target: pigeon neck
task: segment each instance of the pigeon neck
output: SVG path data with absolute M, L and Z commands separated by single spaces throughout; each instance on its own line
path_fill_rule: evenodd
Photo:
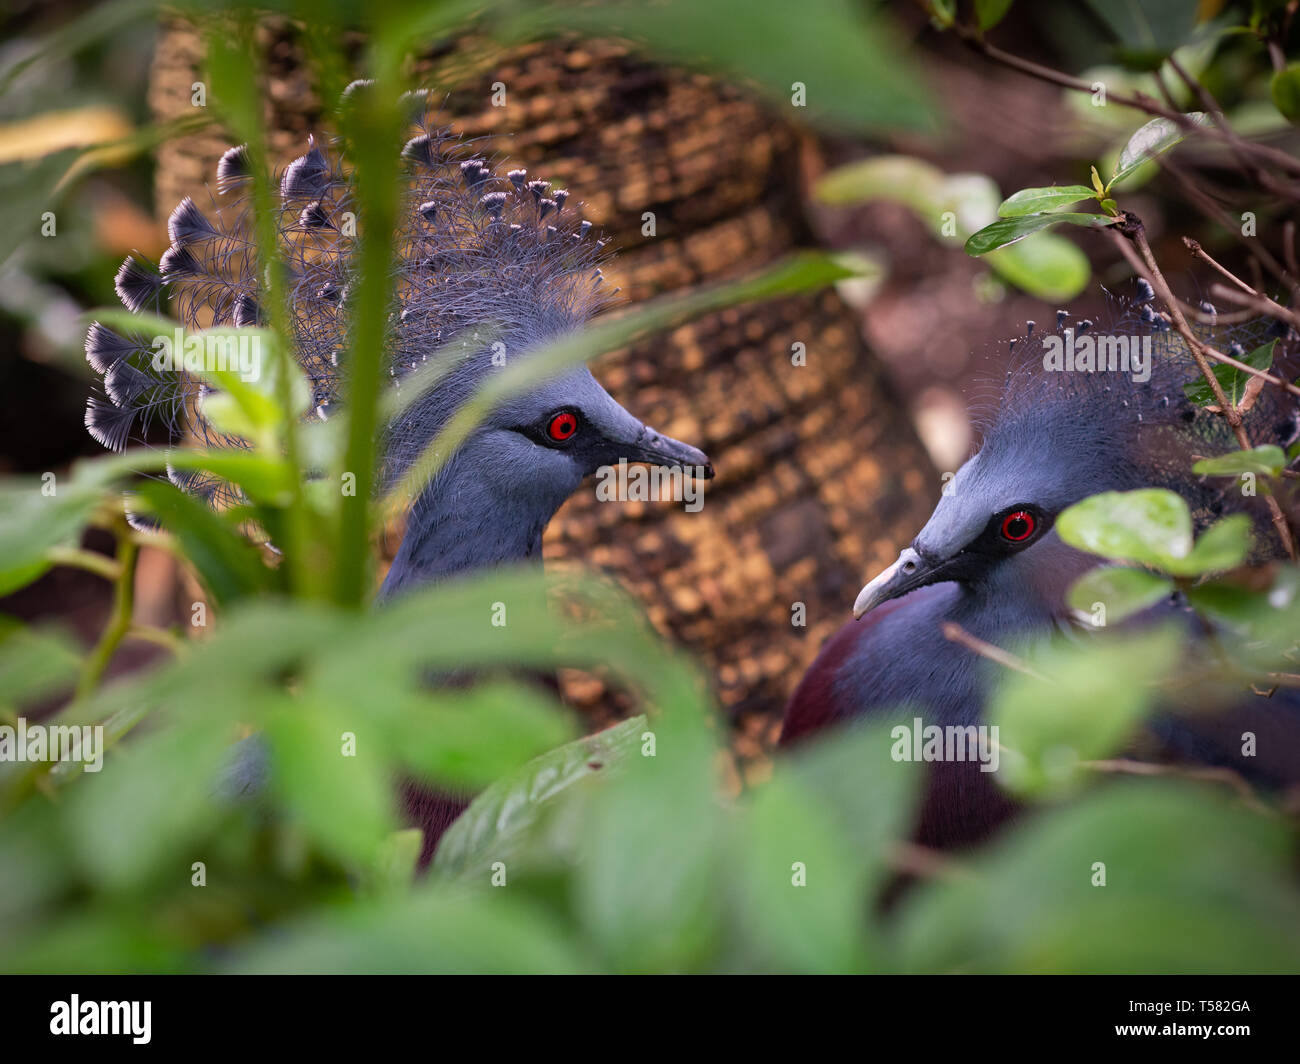
M 382 600 L 409 589 L 471 571 L 535 559 L 540 561 L 542 533 L 553 513 L 523 513 L 515 500 L 504 499 L 489 492 L 476 483 L 460 483 L 464 478 L 443 476 L 430 485 L 409 512 L 407 530 L 378 596 Z

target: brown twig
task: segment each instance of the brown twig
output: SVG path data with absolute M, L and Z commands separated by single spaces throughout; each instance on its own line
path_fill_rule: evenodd
M 1261 307 L 1268 315 L 1300 328 L 1300 315 L 1293 310 L 1283 307 L 1229 271 L 1206 252 L 1200 243 L 1192 238 L 1184 236 L 1183 242 L 1193 256 L 1208 265 L 1226 279 L 1232 282 L 1245 295 L 1251 297 L 1250 305 Z
M 973 874 L 965 865 L 944 854 L 915 843 L 896 841 L 889 848 L 886 859 L 889 865 L 897 871 L 923 879 L 956 880 L 972 878 Z
M 1251 264 L 1258 275 L 1260 263 L 1283 284 L 1294 292 L 1298 286 L 1297 279 L 1300 275 L 1291 262 L 1285 269 L 1261 241 L 1244 235 L 1237 219 L 1207 191 L 1201 186 L 1210 184 L 1203 176 L 1194 181 L 1168 152 L 1156 158 L 1162 171 L 1174 178 L 1183 192 L 1202 212 L 1208 219 L 1218 222 L 1246 251 L 1252 258 Z
M 1094 91 L 1092 84 L 1001 50 L 988 42 L 978 28 L 957 23 L 953 29 L 964 43 L 990 60 L 1044 81 L 1069 89 L 1090 94 Z M 1199 126 L 1176 109 L 1170 109 L 1143 93 L 1138 92 L 1131 96 L 1107 91 L 1107 100 L 1173 122 L 1186 132 L 1199 131 L 1206 135 L 1226 142 L 1230 139 L 1216 126 Z M 1300 175 L 1300 160 L 1271 147 L 1238 138 L 1243 149 L 1287 172 Z
M 1230 302 L 1250 309 L 1254 318 L 1262 315 L 1272 317 L 1283 321 L 1292 326 L 1300 327 L 1300 315 L 1281 307 L 1272 300 L 1254 290 L 1247 293 L 1216 283 L 1211 285 L 1210 294 L 1215 298 Z
M 1203 781 L 1222 783 L 1233 788 L 1247 805 L 1256 811 L 1273 814 L 1274 810 L 1260 800 L 1247 782 L 1237 773 L 1227 768 L 1192 768 L 1180 766 L 1159 764 L 1123 758 L 1079 762 L 1081 766 L 1098 771 L 1123 774 L 1156 776 L 1171 776 Z
M 1213 372 L 1207 352 L 1213 350 L 1194 334 L 1171 292 L 1149 246 L 1141 219 L 1127 210 L 1121 214 L 1121 223 L 1116 228 L 1124 237 L 1132 241 L 1150 271 L 1153 286 L 1171 313 L 1175 327 L 1186 342 L 1192 356 L 1208 385 L 1241 450 L 1252 450 L 1252 445 L 1242 422 L 1241 411 L 1228 400 L 1218 379 Z M 1287 555 L 1293 562 L 1297 560 L 1296 544 L 1285 515 L 1275 497 L 1264 495 L 1272 521 Z M 1219 361 L 1229 362 L 1225 355 Z
M 1217 101 L 1205 86 L 1189 74 L 1174 55 L 1170 54 L 1167 60 L 1171 68 L 1196 96 L 1204 110 L 1209 114 L 1214 125 L 1222 135 L 1240 164 L 1255 180 L 1258 185 L 1273 193 L 1293 200 L 1300 197 L 1296 189 L 1280 184 L 1251 157 L 1251 144 L 1239 135 L 1227 121 Z
M 941 624 L 941 632 L 946 639 L 962 646 L 998 664 L 1046 682 L 1047 677 L 1035 670 L 1020 658 L 1003 649 L 976 637 L 955 622 L 946 621 Z
M 1251 320 L 1257 316 L 1254 312 L 1241 312 L 1226 314 L 1209 314 L 1178 299 L 1179 305 L 1185 316 L 1194 319 L 1200 324 L 1212 325 L 1217 324 L 1238 324 Z M 1151 276 L 1145 265 L 1127 241 L 1116 234 L 1116 246 L 1137 275 L 1151 282 Z

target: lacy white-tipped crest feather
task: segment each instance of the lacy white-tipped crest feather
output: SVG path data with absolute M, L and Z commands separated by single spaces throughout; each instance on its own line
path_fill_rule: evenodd
M 492 342 L 461 362 L 387 429 L 383 472 L 387 483 L 404 470 L 443 423 L 494 368 L 493 351 L 514 358 L 584 323 L 602 304 L 598 264 L 603 244 L 567 203 L 568 193 L 515 168 L 503 177 L 469 144 L 437 125 L 423 112 L 402 152 L 408 174 L 396 232 L 395 293 L 387 349 L 387 369 L 395 383 L 452 340 L 479 326 Z M 337 142 L 328 152 L 309 140 L 308 150 L 277 175 L 277 252 L 286 264 L 294 352 L 313 389 L 313 410 L 330 410 L 339 402 L 341 362 L 346 356 L 356 241 L 356 203 L 351 175 Z M 264 324 L 249 186 L 250 156 L 243 146 L 229 149 L 218 163 L 213 209 L 207 215 L 187 196 L 167 221 L 171 245 L 156 266 L 137 254 L 129 257 L 118 271 L 115 288 L 124 306 L 135 313 L 174 314 L 186 329 Z M 242 446 L 244 442 L 217 433 L 202 416 L 200 382 L 184 373 L 154 368 L 152 337 L 92 324 L 86 338 L 86 358 L 103 379 L 103 395 L 89 400 L 86 427 L 103 446 L 118 451 L 131 442 L 175 442 L 188 431 L 209 446 Z M 213 501 L 237 498 L 237 492 L 208 475 L 172 474 L 172 481 Z M 424 94 L 409 94 L 411 104 L 427 107 Z

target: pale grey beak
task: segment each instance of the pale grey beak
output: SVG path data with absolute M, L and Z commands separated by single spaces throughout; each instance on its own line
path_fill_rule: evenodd
M 881 603 L 900 596 L 926 580 L 926 573 L 920 557 L 914 549 L 908 547 L 901 552 L 897 560 L 863 587 L 856 599 L 852 609 L 856 620 Z

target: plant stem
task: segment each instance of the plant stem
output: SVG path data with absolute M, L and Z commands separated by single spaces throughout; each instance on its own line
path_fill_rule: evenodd
M 115 583 L 114 600 L 108 623 L 84 665 L 75 690 L 74 701 L 84 700 L 96 689 L 115 651 L 131 628 L 134 603 L 134 587 L 138 549 L 131 535 L 124 529 L 119 531 L 117 558 L 118 573 Z
M 110 581 L 117 581 L 121 571 L 119 563 L 96 552 L 80 548 L 60 547 L 51 547 L 46 552 L 46 558 L 56 565 L 73 567 L 97 574 Z
M 975 653 L 998 664 L 1046 682 L 1046 677 L 1017 656 L 995 645 L 982 640 L 968 632 L 960 624 L 949 621 L 941 624 L 941 632 L 946 639 L 963 646 Z

